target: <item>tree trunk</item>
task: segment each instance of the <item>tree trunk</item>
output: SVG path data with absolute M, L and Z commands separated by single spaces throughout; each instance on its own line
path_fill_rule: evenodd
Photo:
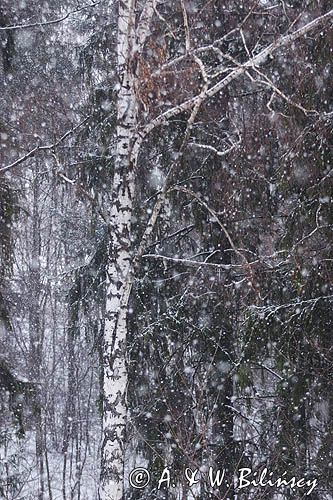
M 137 120 L 137 108 L 134 87 L 134 77 L 131 72 L 131 62 L 134 46 L 134 0 L 119 1 L 118 14 L 118 35 L 117 54 L 118 76 L 120 84 L 117 100 L 117 120 L 116 157 L 114 171 L 112 207 L 110 217 L 110 232 L 109 259 L 107 271 L 107 294 L 103 357 L 103 437 L 101 455 L 101 481 L 99 493 L 100 500 L 121 500 L 124 494 L 124 441 L 127 409 L 126 404 L 127 372 L 126 359 L 127 325 L 127 307 L 131 286 L 131 221 L 134 190 L 134 173 L 135 167 L 131 154 Z
M 39 383 L 41 374 L 42 360 L 43 340 L 41 320 L 42 311 L 41 310 L 41 269 L 40 265 L 41 249 L 41 234 L 39 209 L 40 193 L 40 188 L 39 169 L 37 164 L 34 172 L 33 187 L 33 207 L 32 236 L 32 250 L 30 266 L 31 294 L 30 312 L 29 317 L 30 341 L 30 370 L 33 381 Z M 38 500 L 43 500 L 45 491 L 44 448 L 43 427 L 42 408 L 39 406 L 36 416 L 36 456 L 38 467 L 39 480 L 38 491 Z

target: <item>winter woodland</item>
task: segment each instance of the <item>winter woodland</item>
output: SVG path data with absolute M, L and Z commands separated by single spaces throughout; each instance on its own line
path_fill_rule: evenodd
M 332 150 L 333 10 L 331 0 L 0 0 L 0 499 L 7 500 L 244 500 L 333 499 L 333 356 L 332 339 L 333 267 L 332 238 L 333 211 Z

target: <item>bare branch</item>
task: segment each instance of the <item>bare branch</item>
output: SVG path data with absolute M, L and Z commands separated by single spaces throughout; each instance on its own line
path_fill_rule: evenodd
M 191 49 L 188 53 L 177 57 L 170 61 L 165 63 L 162 67 L 157 70 L 156 72 L 152 73 L 152 76 L 155 76 L 161 73 L 175 65 L 181 62 L 189 55 L 199 54 L 204 52 L 213 51 L 217 51 L 221 52 L 218 46 L 230 36 L 240 30 L 244 25 L 252 14 L 254 10 L 258 3 L 257 0 L 256 1 L 250 10 L 244 18 L 239 24 L 238 26 L 234 28 L 224 35 L 216 40 L 212 43 L 205 46 L 202 46 L 195 49 Z M 164 18 L 160 18 L 164 21 Z
M 190 259 L 179 258 L 168 256 L 157 254 L 145 254 L 141 256 L 144 258 L 150 258 L 159 259 L 176 263 L 183 264 L 193 267 L 199 267 L 203 266 L 208 267 L 212 267 L 210 268 L 229 270 L 236 266 L 233 265 L 213 263 L 201 261 L 197 261 Z
M 77 125 L 71 129 L 66 132 L 63 136 L 61 136 L 59 140 L 52 144 L 43 146 L 37 146 L 28 152 L 28 153 L 16 160 L 12 163 L 4 167 L 0 168 L 0 174 L 4 173 L 22 163 L 31 157 L 35 156 L 36 152 L 47 151 L 52 150 L 56 148 L 66 139 L 88 121 L 89 117 L 87 117 Z
M 184 2 L 184 0 L 181 0 L 181 5 L 182 9 L 184 26 L 185 30 L 185 41 L 186 53 L 188 53 L 189 52 L 191 48 L 190 37 L 190 31 L 189 26 L 187 13 L 186 8 Z
M 333 17 L 333 9 L 328 12 L 308 23 L 294 32 L 280 37 L 253 57 L 232 71 L 224 78 L 211 87 L 207 89 L 204 99 L 214 96 L 228 86 L 231 82 L 244 75 L 250 69 L 264 64 L 268 57 L 278 50 L 282 48 L 286 47 L 307 33 L 321 25 Z M 157 127 L 167 123 L 169 119 L 183 112 L 191 109 L 197 104 L 198 99 L 202 100 L 202 92 L 200 94 L 180 104 L 169 109 L 158 116 L 142 128 L 140 132 L 140 136 L 133 148 L 133 157 L 137 156 L 138 151 L 145 136 Z
M 193 142 L 191 142 L 187 144 L 190 146 L 196 147 L 200 149 L 211 151 L 215 154 L 220 157 L 224 157 L 234 150 L 236 146 L 236 144 L 232 144 L 229 148 L 223 151 L 221 151 L 210 145 Z
M 277 378 L 281 381 L 285 379 L 276 372 L 266 365 L 262 363 L 256 363 L 256 367 L 257 365 L 258 367 L 266 370 Z
M 291 99 L 273 83 L 271 79 L 258 69 L 254 68 L 255 72 L 259 74 L 265 80 L 260 80 L 260 83 L 272 88 L 273 92 L 273 97 L 271 97 L 270 102 L 271 103 L 275 93 L 277 94 L 283 99 L 290 105 L 294 107 L 295 107 L 301 111 L 306 115 L 311 114 L 319 114 L 318 111 L 304 108 L 303 106 L 297 103 Z

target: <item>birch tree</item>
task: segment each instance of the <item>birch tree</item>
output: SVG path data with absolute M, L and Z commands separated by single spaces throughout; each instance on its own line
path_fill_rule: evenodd
M 254 8 L 249 9 L 242 22 L 231 31 L 243 42 L 246 58 L 239 62 L 220 48 L 228 33 L 205 44 L 198 45 L 191 33 L 188 17 L 188 5 L 181 1 L 177 9 L 181 20 L 184 54 L 166 58 L 157 48 L 147 50 L 152 29 L 155 37 L 166 24 L 171 34 L 175 36 L 159 10 L 159 2 L 147 0 L 141 9 L 136 0 L 125 0 L 117 3 L 117 69 L 116 97 L 117 120 L 111 209 L 109 215 L 109 232 L 110 236 L 109 259 L 107 270 L 107 295 L 103 358 L 103 417 L 102 466 L 100 492 L 100 500 L 119 500 L 124 498 L 124 470 L 126 455 L 126 431 L 128 370 L 127 365 L 127 344 L 129 301 L 134 278 L 138 265 L 144 254 L 145 258 L 166 259 L 167 256 L 145 254 L 162 210 L 171 191 L 184 189 L 176 186 L 176 174 L 183 153 L 191 137 L 191 131 L 201 109 L 215 96 L 220 95 L 232 82 L 243 77 L 249 77 L 281 50 L 289 49 L 308 33 L 324 28 L 332 20 L 333 10 L 329 11 L 295 29 L 292 22 L 287 33 L 277 36 L 275 40 L 250 52 L 247 46 L 242 29 L 245 21 L 252 15 Z M 149 137 L 159 130 L 180 114 L 186 115 L 186 124 L 176 158 L 170 164 L 162 186 L 155 197 L 156 200 L 138 244 L 134 244 L 134 200 L 137 193 L 140 153 L 149 146 Z M 181 80 L 181 71 L 191 66 L 190 86 L 186 90 L 187 97 L 180 92 L 177 98 L 158 109 L 154 100 L 154 92 L 159 96 L 170 91 L 167 76 L 162 85 L 156 83 L 164 71 L 173 76 L 173 85 L 177 87 Z M 224 225 L 219 224 L 237 257 L 236 266 L 246 268 L 248 262 L 235 247 L 231 237 Z M 213 72 L 207 63 L 207 55 L 217 54 L 221 65 L 216 65 Z M 291 101 L 271 81 L 266 80 L 268 86 L 285 99 Z M 149 55 L 153 49 L 159 53 L 159 59 L 149 63 Z M 223 155 L 236 145 L 231 141 L 227 149 L 216 153 Z M 197 266 L 196 260 L 182 259 L 184 264 Z M 196 194 L 187 189 L 187 196 L 195 198 Z M 214 148 L 208 144 L 200 144 L 202 148 Z M 218 220 L 216 214 L 210 210 L 210 215 Z M 149 159 L 144 167 L 149 170 Z M 168 3 L 165 8 L 173 8 Z M 110 6 L 110 15 L 114 12 Z

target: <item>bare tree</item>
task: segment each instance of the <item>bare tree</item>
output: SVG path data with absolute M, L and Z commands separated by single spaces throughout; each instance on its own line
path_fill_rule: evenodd
M 191 131 L 200 109 L 211 98 L 230 85 L 233 81 L 258 69 L 277 52 L 296 43 L 303 36 L 330 21 L 333 15 L 332 10 L 293 30 L 291 25 L 289 33 L 279 36 L 252 55 L 247 48 L 241 25 L 234 29 L 243 41 L 248 57 L 241 63 L 218 48 L 221 39 L 216 39 L 206 45 L 192 45 L 187 9 L 185 3 L 181 2 L 181 8 L 184 55 L 163 62 L 163 52 L 152 48 L 145 53 L 153 29 L 155 39 L 165 20 L 159 12 L 159 3 L 147 0 L 140 11 L 135 1 L 118 2 L 117 67 L 117 122 L 114 169 L 110 215 L 110 240 L 104 349 L 104 383 L 102 465 L 100 496 L 101 500 L 116 500 L 124 497 L 124 465 L 126 445 L 125 435 L 127 410 L 126 397 L 128 379 L 126 346 L 127 340 L 127 320 L 130 295 L 137 264 L 146 250 L 166 199 L 175 181 L 175 173 L 179 166 L 179 160 L 191 136 Z M 156 128 L 166 125 L 170 119 L 182 113 L 188 113 L 185 130 L 176 160 L 169 165 L 167 174 L 147 222 L 139 244 L 133 247 L 133 203 L 138 184 L 138 159 L 148 135 L 153 133 Z M 190 88 L 188 98 L 170 106 L 165 105 L 165 110 L 159 113 L 154 104 L 167 88 L 160 88 L 153 74 L 163 75 L 164 68 L 172 69 L 175 84 L 180 82 L 179 73 L 189 58 L 196 67 L 195 78 L 201 82 L 201 90 L 194 85 Z M 221 66 L 211 74 L 203 56 L 216 49 L 221 58 Z M 140 121 L 138 112 L 144 103 L 146 110 L 145 119 Z M 241 255 L 241 266 L 246 267 L 249 261 Z M 153 62 L 148 59 L 154 49 L 156 58 Z M 224 230 L 232 248 L 233 243 L 228 232 Z M 202 145 L 208 149 L 211 145 Z M 249 10 L 248 17 L 253 12 Z

